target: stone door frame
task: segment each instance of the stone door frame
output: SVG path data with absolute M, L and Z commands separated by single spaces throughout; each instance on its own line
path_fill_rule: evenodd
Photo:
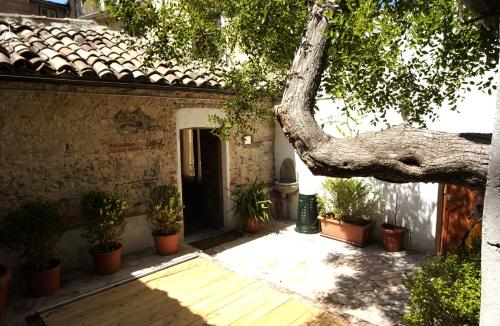
M 219 109 L 211 108 L 183 108 L 177 110 L 175 115 L 176 123 L 176 146 L 177 152 L 176 156 L 177 160 L 177 169 L 176 173 L 177 177 L 177 186 L 182 197 L 181 157 L 180 130 L 192 128 L 215 128 L 214 124 L 209 122 L 208 116 L 215 114 L 219 116 L 224 116 Z M 222 183 L 222 195 L 223 219 L 224 229 L 233 229 L 236 227 L 234 219 L 231 213 L 230 174 L 230 165 L 229 142 L 221 139 L 221 153 Z M 184 236 L 184 230 L 182 230 L 181 235 Z

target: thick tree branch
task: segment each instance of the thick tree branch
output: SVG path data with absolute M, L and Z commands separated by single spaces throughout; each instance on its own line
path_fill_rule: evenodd
M 300 46 L 295 56 L 288 78 L 281 104 L 275 107 L 275 113 L 286 135 L 302 159 L 313 173 L 319 175 L 341 177 L 372 176 L 382 180 L 394 182 L 434 182 L 460 184 L 475 188 L 484 188 L 486 181 L 491 135 L 487 134 L 455 134 L 415 129 L 408 125 L 396 126 L 380 132 L 369 132 L 350 139 L 340 139 L 329 136 L 319 127 L 314 118 L 313 107 L 324 69 L 329 43 L 327 35 L 329 24 L 323 14 L 327 9 L 326 5 L 317 3 L 312 7 L 308 23 Z

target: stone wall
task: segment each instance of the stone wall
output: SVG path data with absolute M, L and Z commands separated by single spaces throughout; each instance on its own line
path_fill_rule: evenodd
M 145 205 L 150 187 L 162 183 L 176 184 L 177 162 L 175 123 L 175 111 L 184 108 L 216 108 L 228 95 L 204 92 L 196 92 L 120 89 L 119 88 L 2 82 L 0 89 L 0 173 L 0 212 L 5 212 L 18 205 L 38 198 L 59 201 L 64 210 L 68 228 L 81 224 L 78 208 L 82 195 L 90 190 L 101 190 L 113 192 L 124 196 L 128 203 L 128 216 L 135 216 L 145 213 Z M 273 126 L 271 122 L 259 127 L 251 145 L 243 145 L 237 140 L 230 142 L 230 179 L 231 187 L 256 179 L 262 182 L 271 183 L 274 177 L 273 144 Z

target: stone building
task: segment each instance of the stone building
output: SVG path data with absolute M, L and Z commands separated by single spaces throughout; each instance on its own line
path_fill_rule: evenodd
M 45 16 L 53 18 L 59 18 L 70 17 L 71 11 L 70 4 L 68 0 L 2 0 L 0 3 L 0 12 L 7 13 L 14 13 L 28 15 L 34 15 Z
M 156 62 L 153 67 L 145 67 L 139 53 L 126 47 L 126 36 L 88 20 L 52 19 L 39 17 L 1 14 L 0 19 L 0 177 L 0 215 L 24 203 L 38 199 L 56 200 L 63 209 L 67 230 L 58 250 L 66 268 L 77 266 L 89 259 L 85 244 L 79 235 L 82 222 L 79 206 L 83 193 L 94 190 L 109 191 L 123 196 L 128 202 L 128 224 L 122 241 L 126 252 L 139 251 L 151 245 L 152 241 L 144 215 L 150 189 L 158 184 L 175 184 L 182 192 L 186 206 L 204 208 L 185 218 L 186 232 L 206 227 L 233 229 L 240 227 L 239 221 L 232 215 L 230 194 L 237 186 L 255 181 L 271 184 L 274 178 L 274 125 L 272 121 L 258 126 L 250 141 L 243 143 L 239 140 L 221 141 L 210 133 L 209 115 L 220 114 L 219 105 L 233 95 L 221 87 L 220 78 L 197 66 L 181 67 L 168 62 Z M 14 258 L 0 253 L 2 263 L 10 264 Z

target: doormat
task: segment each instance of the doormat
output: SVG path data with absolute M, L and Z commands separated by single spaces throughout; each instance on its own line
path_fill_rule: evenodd
M 218 235 L 190 243 L 188 244 L 199 249 L 204 250 L 214 247 L 227 242 L 233 241 L 242 237 L 243 237 L 243 233 L 236 231 L 229 231 Z

